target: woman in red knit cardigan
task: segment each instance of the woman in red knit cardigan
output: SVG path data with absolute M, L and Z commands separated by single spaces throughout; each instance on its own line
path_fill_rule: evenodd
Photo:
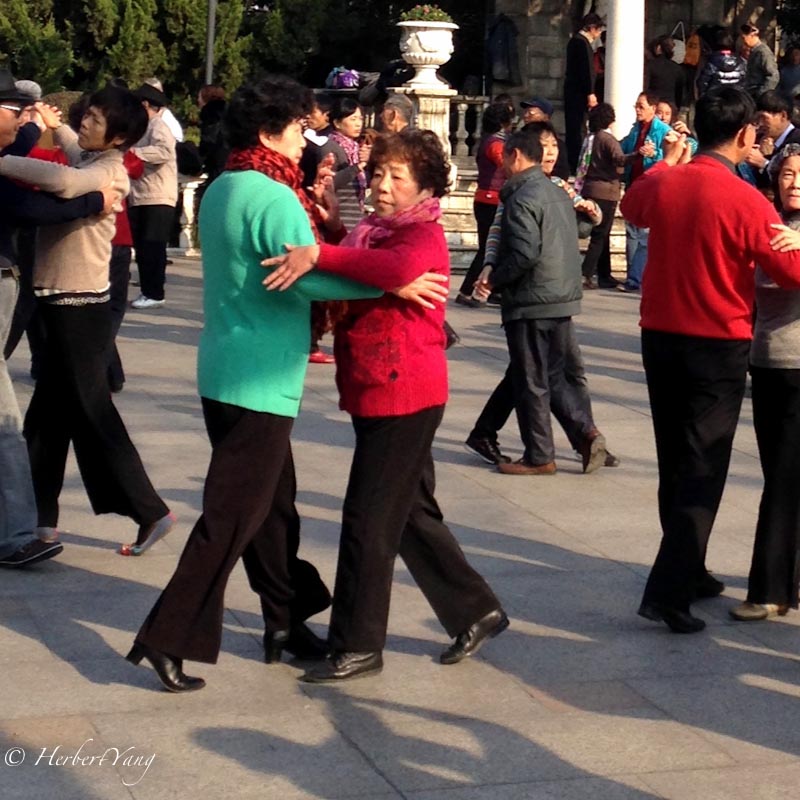
M 336 377 L 341 408 L 351 414 L 357 442 L 344 503 L 340 547 L 329 635 L 332 656 L 304 676 L 307 682 L 335 682 L 380 671 L 386 634 L 394 560 L 399 553 L 453 642 L 440 656 L 441 663 L 453 664 L 476 652 L 485 640 L 504 631 L 509 621 L 493 591 L 469 564 L 443 518 L 434 495 L 434 469 L 431 447 L 448 396 L 443 304 L 420 307 L 389 293 L 377 299 L 353 302 L 335 330 Z M 358 224 L 339 246 L 323 245 L 290 249 L 288 256 L 268 260 L 264 265 L 279 267 L 264 281 L 268 288 L 280 290 L 313 267 L 335 273 L 361 271 L 376 286 L 378 274 L 386 290 L 412 282 L 429 270 L 449 279 L 449 255 L 440 219 L 439 198 L 446 193 L 450 166 L 437 136 L 429 131 L 407 130 L 377 139 L 370 158 L 371 189 L 375 212 Z

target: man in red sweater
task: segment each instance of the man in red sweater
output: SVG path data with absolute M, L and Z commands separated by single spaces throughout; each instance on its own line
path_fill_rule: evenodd
M 800 252 L 787 252 L 795 246 L 792 233 L 782 225 L 774 207 L 757 191 L 735 175 L 735 166 L 745 160 L 753 145 L 756 133 L 754 101 L 741 89 L 723 87 L 710 92 L 698 100 L 695 124 L 701 152 L 688 164 L 675 165 L 681 160 L 682 141 L 665 143 L 665 158 L 631 186 L 621 203 L 622 214 L 635 225 L 650 228 L 651 245 L 642 288 L 641 317 L 643 358 L 653 419 L 659 471 L 658 503 L 663 539 L 644 592 L 639 615 L 664 622 L 675 632 L 688 633 L 704 629 L 705 622 L 689 613 L 691 601 L 720 594 L 725 587 L 705 570 L 706 548 L 726 480 L 732 445 L 744 393 L 751 334 L 755 260 L 781 286 L 800 289 Z

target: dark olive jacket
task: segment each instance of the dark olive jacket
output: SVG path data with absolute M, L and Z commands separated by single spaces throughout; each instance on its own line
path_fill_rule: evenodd
M 567 193 L 552 183 L 537 165 L 510 177 L 499 194 L 504 205 L 497 263 L 492 275 L 492 284 L 501 291 L 502 322 L 523 319 L 545 319 L 570 317 L 580 312 L 582 289 L 581 259 L 578 248 L 578 234 L 573 204 Z

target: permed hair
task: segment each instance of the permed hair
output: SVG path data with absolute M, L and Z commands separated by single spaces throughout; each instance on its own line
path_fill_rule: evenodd
M 375 168 L 391 161 L 408 165 L 411 174 L 421 190 L 430 189 L 435 197 L 442 197 L 447 193 L 450 180 L 450 164 L 439 137 L 432 131 L 407 128 L 397 133 L 380 135 L 376 140 L 371 151 L 367 172 L 374 172 Z
M 232 149 L 241 149 L 256 146 L 259 141 L 259 134 L 263 132 L 268 135 L 278 135 L 293 122 L 305 118 L 313 109 L 313 96 L 311 91 L 292 78 L 275 75 L 269 75 L 255 82 L 246 84 L 235 91 L 227 107 L 224 119 L 227 140 Z

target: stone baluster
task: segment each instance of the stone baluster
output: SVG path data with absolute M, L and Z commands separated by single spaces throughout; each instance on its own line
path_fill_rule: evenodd
M 456 143 L 454 151 L 454 155 L 459 156 L 465 156 L 469 155 L 469 150 L 467 143 L 468 132 L 466 126 L 466 113 L 469 106 L 467 102 L 461 101 L 456 104 L 458 120 L 456 134 Z
M 199 255 L 195 238 L 196 231 L 195 220 L 195 191 L 202 183 L 206 176 L 198 178 L 181 179 L 180 186 L 182 194 L 183 204 L 180 222 L 179 249 L 186 255 L 190 256 Z

